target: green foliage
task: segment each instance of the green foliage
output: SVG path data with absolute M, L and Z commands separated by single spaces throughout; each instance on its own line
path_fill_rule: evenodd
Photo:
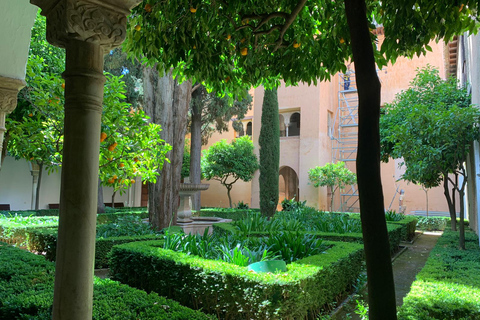
M 249 207 L 248 203 L 244 203 L 243 201 L 240 201 L 235 205 L 236 209 L 247 210 L 249 209 Z
M 33 319 L 44 320 L 51 319 L 54 279 L 55 272 L 53 263 L 46 261 L 43 257 L 0 243 L 0 319 Z M 148 294 L 141 290 L 135 289 L 111 280 L 94 278 L 94 292 L 93 315 L 92 320 L 129 319 L 183 320 L 184 319 L 201 320 L 214 319 L 204 314 L 181 306 L 176 302 L 160 297 L 154 293 Z
M 202 170 L 204 177 L 208 180 L 212 179 L 217 180 L 226 187 L 230 205 L 232 208 L 232 201 L 230 196 L 230 192 L 234 183 L 240 180 L 247 182 L 253 178 L 254 173 L 258 168 L 258 161 L 253 151 L 254 147 L 252 142 L 248 136 L 244 136 L 233 140 L 231 144 L 227 143 L 225 139 L 217 142 L 208 149 L 203 151 L 202 164 Z
M 270 247 L 272 251 L 281 256 L 282 260 L 288 262 L 292 262 L 306 257 L 323 253 L 327 248 L 323 243 L 323 241 L 312 235 L 305 234 L 301 234 L 298 232 L 286 232 L 272 233 L 267 239 L 266 244 Z
M 242 95 L 238 96 L 233 99 L 227 95 L 219 96 L 218 92 L 208 92 L 202 84 L 197 90 L 201 90 L 202 94 L 192 96 L 190 107 L 190 113 L 193 113 L 193 110 L 197 110 L 201 116 L 201 140 L 203 145 L 207 144 L 209 139 L 214 132 L 222 133 L 228 131 L 230 123 L 234 119 L 233 127 L 235 130 L 238 125 L 238 121 L 243 119 L 248 111 L 251 110 L 253 97 L 247 92 L 243 93 Z M 190 117 L 188 127 L 191 128 L 192 117 Z
M 162 241 L 153 241 L 117 246 L 113 248 L 111 269 L 116 278 L 124 283 L 172 298 L 185 305 L 200 308 L 205 312 L 214 314 L 223 319 L 301 319 L 317 313 L 327 303 L 332 301 L 354 283 L 361 269 L 363 251 L 360 244 L 332 242 L 324 243 L 330 247 L 324 254 L 312 256 L 289 264 L 286 273 L 261 273 L 249 272 L 246 268 L 219 261 L 206 260 L 194 256 L 162 249 Z
M 190 173 L 190 157 L 191 159 L 190 152 L 190 141 L 189 139 L 185 139 L 184 149 L 183 156 L 182 168 L 181 173 L 181 177 L 184 178 L 189 177 Z
M 282 211 L 295 211 L 300 210 L 306 207 L 306 200 L 302 202 L 300 201 L 295 200 L 295 198 L 288 200 L 285 198 L 281 203 L 282 207 Z
M 278 202 L 279 186 L 278 178 L 279 172 L 280 144 L 279 114 L 278 107 L 278 99 L 277 88 L 270 90 L 266 88 L 262 108 L 260 136 L 258 141 L 260 149 L 260 175 L 259 179 L 260 197 L 260 207 L 262 214 L 270 218 L 275 214 Z
M 446 229 L 431 253 L 423 269 L 417 276 L 416 280 L 412 285 L 411 290 L 405 298 L 398 315 L 400 320 L 462 319 L 480 319 L 480 276 L 477 271 L 480 268 L 478 238 L 472 230 L 466 230 L 466 250 L 458 250 L 458 233 Z
M 143 235 L 156 234 L 155 230 L 153 230 L 150 224 L 144 223 L 140 217 L 136 216 L 127 215 L 118 218 L 117 221 L 108 224 L 104 224 L 97 226 L 96 238 L 104 238 L 126 236 L 136 236 Z
M 434 230 L 438 231 L 442 231 L 446 229 L 447 224 L 450 220 L 450 218 L 444 217 L 429 217 L 417 216 L 418 220 L 417 225 L 417 229 L 421 230 L 430 231 Z
M 470 106 L 470 97 L 465 88 L 457 88 L 457 83 L 455 79 L 442 80 L 437 70 L 429 66 L 418 71 L 417 75 L 411 83 L 410 88 L 397 95 L 393 103 L 385 106 L 380 122 L 380 130 L 382 150 L 382 161 L 388 161 L 389 157 L 396 158 L 403 158 L 402 164 L 406 165 L 406 170 L 402 178 L 409 181 L 423 185 L 427 188 L 438 186 L 443 180 L 444 176 L 459 169 L 462 165 L 469 150 L 471 142 L 480 138 L 480 134 L 477 127 L 479 123 L 480 113 L 477 107 Z
M 331 198 L 330 211 L 334 210 L 333 206 L 335 193 L 337 189 L 344 189 L 347 185 L 351 185 L 356 183 L 356 175 L 353 173 L 346 167 L 344 162 L 341 161 L 336 163 L 328 163 L 321 167 L 318 166 L 309 170 L 308 175 L 309 181 L 312 182 L 315 187 L 323 186 L 327 186 L 331 188 Z
M 404 219 L 405 217 L 405 215 L 401 213 L 396 213 L 396 211 L 394 210 L 387 210 L 385 213 L 385 217 L 386 221 L 393 222 L 400 221 Z

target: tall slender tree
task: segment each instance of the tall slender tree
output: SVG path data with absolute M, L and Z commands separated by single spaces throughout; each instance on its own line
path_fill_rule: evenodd
M 259 180 L 260 192 L 260 208 L 263 215 L 271 218 L 275 214 L 279 196 L 279 169 L 280 147 L 280 133 L 279 122 L 278 99 L 278 95 L 276 87 L 271 89 L 266 89 L 265 92 L 262 108 L 261 127 L 259 139 L 260 153 L 260 176 Z

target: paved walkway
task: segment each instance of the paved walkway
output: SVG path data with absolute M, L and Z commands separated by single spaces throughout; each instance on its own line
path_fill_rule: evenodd
M 406 243 L 401 244 L 406 247 L 405 251 L 397 257 L 393 263 L 393 269 L 396 292 L 396 298 L 397 306 L 402 305 L 403 299 L 408 293 L 417 273 L 423 268 L 431 250 L 432 250 L 441 234 L 440 232 L 425 232 L 417 237 L 412 244 Z

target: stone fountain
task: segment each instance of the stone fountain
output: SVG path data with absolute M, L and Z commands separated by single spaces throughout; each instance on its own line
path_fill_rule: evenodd
M 181 227 L 186 234 L 192 233 L 196 233 L 203 234 L 208 227 L 209 233 L 213 232 L 211 227 L 213 223 L 226 222 L 231 222 L 231 219 L 225 219 L 214 217 L 192 217 L 191 204 L 191 196 L 199 191 L 203 191 L 208 189 L 210 185 L 208 184 L 181 183 L 179 192 L 180 200 L 180 204 L 177 213 L 177 225 Z

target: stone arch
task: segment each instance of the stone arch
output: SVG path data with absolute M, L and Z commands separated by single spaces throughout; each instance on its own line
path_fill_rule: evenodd
M 285 199 L 289 200 L 294 198 L 299 199 L 299 179 L 297 173 L 291 167 L 287 166 L 282 166 L 279 171 L 279 200 L 280 202 Z
M 299 136 L 300 134 L 300 113 L 298 112 L 296 112 L 291 115 L 289 125 L 288 132 L 288 136 Z

